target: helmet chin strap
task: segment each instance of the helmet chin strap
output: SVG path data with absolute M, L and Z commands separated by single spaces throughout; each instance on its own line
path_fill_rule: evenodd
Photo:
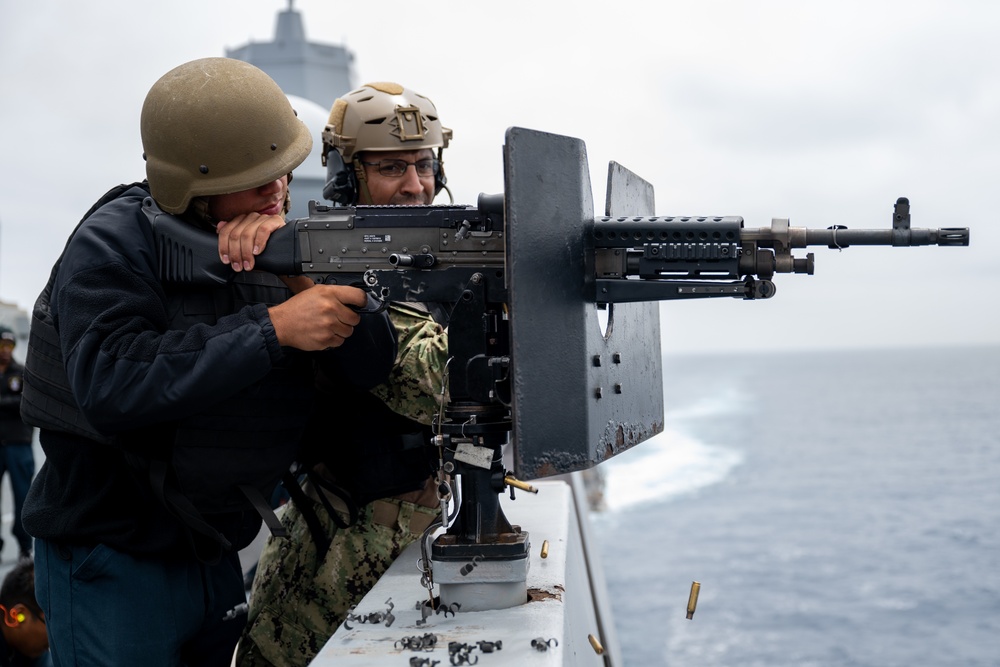
M 450 204 L 454 204 L 454 199 L 453 195 L 451 191 L 448 187 L 447 185 L 442 185 L 441 188 L 442 189 L 447 192 L 449 199 Z

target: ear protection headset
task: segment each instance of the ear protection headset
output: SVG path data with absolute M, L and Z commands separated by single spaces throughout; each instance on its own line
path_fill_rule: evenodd
M 357 179 L 353 169 L 346 166 L 339 151 L 326 145 L 326 154 L 327 181 L 323 189 L 323 197 L 341 206 L 350 206 L 356 204 L 358 196 Z
M 27 618 L 23 611 L 13 608 L 8 611 L 7 609 L 0 605 L 0 610 L 2 610 L 5 624 L 9 627 L 16 627 L 25 621 Z

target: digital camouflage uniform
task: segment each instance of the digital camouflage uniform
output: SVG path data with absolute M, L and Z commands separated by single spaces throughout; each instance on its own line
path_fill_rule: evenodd
M 362 599 L 406 546 L 417 539 L 439 514 L 433 484 L 426 484 L 425 489 L 361 506 L 355 525 L 341 529 L 318 500 L 320 490 L 307 483 L 303 486 L 326 533 L 332 539 L 329 551 L 319 554 L 302 513 L 293 501 L 280 512 L 282 524 L 289 530 L 289 538 L 269 537 L 262 552 L 250 598 L 248 622 L 237 651 L 238 667 L 287 667 L 307 665 L 347 616 L 348 610 Z M 388 382 L 372 391 L 392 409 L 425 425 L 439 409 L 447 352 L 447 333 L 415 305 L 392 304 L 389 315 L 398 333 L 399 355 Z M 326 494 L 334 507 L 347 509 L 339 498 Z M 346 524 L 348 516 L 344 510 L 339 518 Z

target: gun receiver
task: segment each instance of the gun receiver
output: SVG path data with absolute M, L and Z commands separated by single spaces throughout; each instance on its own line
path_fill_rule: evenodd
M 256 269 L 279 275 L 308 275 L 317 283 L 364 286 L 363 278 L 366 271 L 399 269 L 412 270 L 494 266 L 503 266 L 503 196 L 480 195 L 479 206 L 380 206 L 332 207 L 310 201 L 308 218 L 294 220 L 272 234 L 265 249 L 256 260 Z M 160 277 L 165 281 L 196 284 L 224 284 L 233 279 L 235 272 L 219 261 L 216 236 L 160 211 L 151 199 L 147 199 L 144 208 L 152 224 L 157 248 Z

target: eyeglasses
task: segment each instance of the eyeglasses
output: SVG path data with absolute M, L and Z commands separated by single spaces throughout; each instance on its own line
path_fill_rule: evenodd
M 400 159 L 386 159 L 375 162 L 361 162 L 361 164 L 368 166 L 374 166 L 378 168 L 378 173 L 382 176 L 392 178 L 398 178 L 403 176 L 409 166 L 414 166 L 418 177 L 426 177 L 438 175 L 440 168 L 440 162 L 436 159 L 424 159 L 414 162 L 410 162 Z

